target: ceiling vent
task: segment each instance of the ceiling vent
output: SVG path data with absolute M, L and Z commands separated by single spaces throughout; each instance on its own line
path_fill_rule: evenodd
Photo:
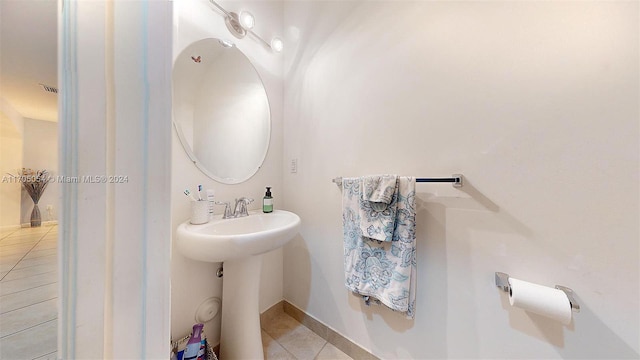
M 43 91 L 51 93 L 55 93 L 56 94 L 58 93 L 58 89 L 54 87 L 46 85 L 40 83 L 39 85 L 40 85 L 43 90 Z

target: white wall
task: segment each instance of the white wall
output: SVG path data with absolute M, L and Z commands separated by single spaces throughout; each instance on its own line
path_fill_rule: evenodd
M 242 184 L 226 185 L 213 181 L 198 170 L 188 158 L 174 130 L 172 144 L 172 220 L 173 238 L 175 244 L 175 230 L 179 224 L 189 219 L 189 200 L 182 194 L 186 188 L 193 192 L 200 183 L 206 189 L 215 189 L 217 201 L 231 201 L 242 196 L 256 199 L 248 208 L 260 210 L 265 186 L 273 186 L 276 208 L 282 208 L 282 201 L 278 198 L 283 196 L 282 175 L 282 149 L 283 97 L 282 77 L 283 55 L 271 52 L 254 39 L 246 38 L 239 40 L 233 37 L 226 28 L 223 18 L 208 1 L 203 0 L 174 1 L 174 60 L 186 46 L 195 41 L 209 37 L 231 40 L 250 60 L 258 72 L 265 86 L 271 109 L 271 142 L 263 167 L 251 178 Z M 220 264 L 192 261 L 181 255 L 174 246 L 172 252 L 171 276 L 172 338 L 179 338 L 189 333 L 195 321 L 195 311 L 199 304 L 210 296 L 222 297 L 222 280 L 216 277 L 215 273 Z M 257 19 L 254 31 L 268 40 L 275 35 L 282 36 L 283 11 L 281 2 L 219 1 L 227 11 L 238 12 L 243 9 L 250 11 Z M 260 293 L 260 310 L 264 311 L 282 299 L 282 249 L 264 255 Z M 219 340 L 220 330 L 220 315 L 205 325 L 205 332 L 215 345 Z M 222 207 L 217 207 L 216 213 L 220 214 Z
M 285 111 L 284 162 L 298 158 L 298 174 L 284 173 L 285 207 L 299 214 L 303 222 L 301 235 L 284 249 L 284 298 L 382 358 L 638 358 L 639 321 L 638 100 L 638 2 L 285 2 Z M 460 191 L 445 184 L 417 184 L 417 243 L 418 283 L 416 318 L 412 322 L 381 307 L 366 307 L 344 288 L 340 190 L 330 180 L 337 176 L 355 176 L 379 173 L 394 173 L 424 177 L 441 177 L 462 172 L 468 181 Z M 508 298 L 494 285 L 494 271 L 550 286 L 559 284 L 574 288 L 582 308 L 568 327 L 509 307 Z
M 24 167 L 36 170 L 41 170 L 46 169 L 50 175 L 54 176 L 58 175 L 58 126 L 57 122 L 46 121 L 24 118 L 23 158 Z M 57 211 L 59 200 L 59 184 L 56 182 L 50 182 L 39 201 L 39 206 L 42 221 L 53 221 L 57 220 Z M 26 191 L 22 191 L 21 224 L 30 224 L 31 214 L 33 207 L 33 202 Z M 47 210 L 47 205 L 52 205 L 52 210 L 50 214 Z
M 7 228 L 18 227 L 20 223 L 21 191 L 22 185 L 7 174 L 16 175 L 22 167 L 22 161 L 23 157 L 22 148 L 23 141 L 22 130 L 17 127 L 14 121 L 0 109 L 0 177 L 3 181 L 0 184 L 0 229 Z M 22 119 L 20 116 L 18 124 L 22 124 Z

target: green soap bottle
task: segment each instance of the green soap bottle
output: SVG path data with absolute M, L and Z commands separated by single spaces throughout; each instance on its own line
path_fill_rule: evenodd
M 266 187 L 266 191 L 265 195 L 263 199 L 263 212 L 265 213 L 269 213 L 273 212 L 273 200 L 272 196 L 271 191 L 270 192 L 271 187 Z

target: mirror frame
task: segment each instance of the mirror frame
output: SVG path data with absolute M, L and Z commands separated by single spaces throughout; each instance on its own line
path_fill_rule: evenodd
M 215 175 L 197 158 L 186 139 L 175 114 L 173 104 L 174 98 L 173 73 L 176 63 L 180 57 L 187 48 L 195 43 L 206 40 L 214 40 L 224 47 L 222 39 L 210 37 L 193 41 L 180 52 L 173 62 L 172 71 L 171 91 L 172 95 L 172 123 L 181 144 L 184 150 L 191 161 L 200 171 L 213 180 L 227 185 L 239 184 L 247 181 L 257 174 L 263 165 L 269 152 L 271 140 L 272 120 L 272 115 L 271 104 L 267 90 L 263 80 L 255 66 L 246 54 L 239 49 L 233 42 L 232 47 L 239 51 L 249 63 L 256 74 L 264 90 L 268 108 L 268 120 L 267 139 L 265 148 L 257 167 L 250 172 L 248 176 L 239 178 L 226 178 Z M 227 39 L 225 42 L 230 43 Z

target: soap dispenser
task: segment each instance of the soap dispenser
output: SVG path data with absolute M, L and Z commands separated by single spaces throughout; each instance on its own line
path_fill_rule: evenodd
M 266 187 L 266 191 L 265 195 L 263 199 L 263 212 L 266 213 L 271 213 L 273 210 L 273 201 L 271 191 L 270 192 L 271 187 Z

